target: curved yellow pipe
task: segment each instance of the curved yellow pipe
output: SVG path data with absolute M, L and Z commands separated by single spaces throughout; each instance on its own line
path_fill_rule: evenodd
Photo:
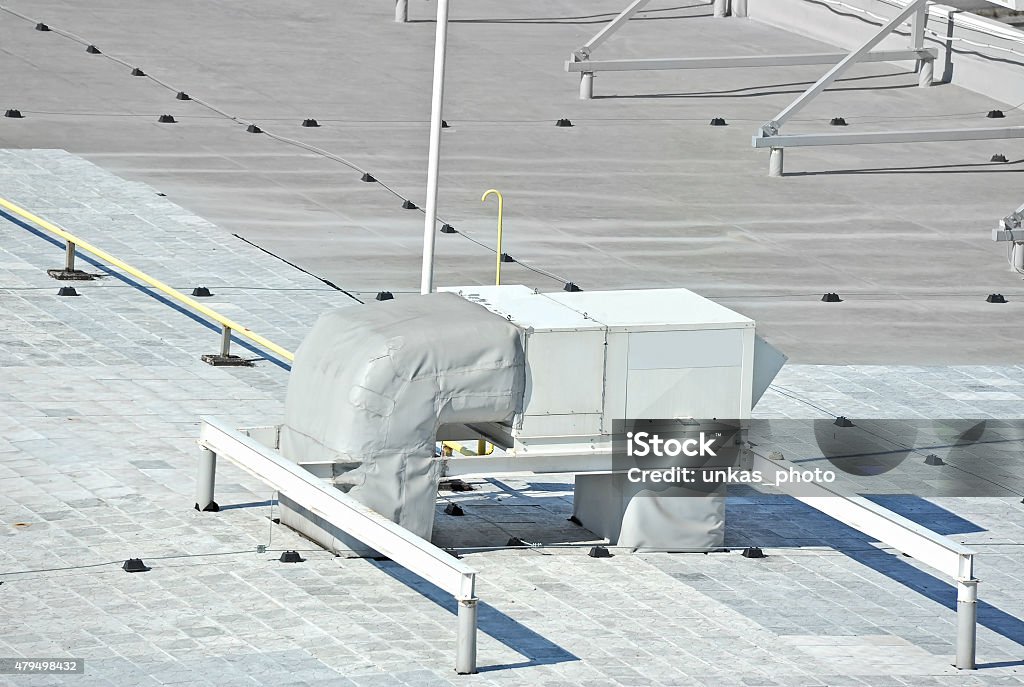
M 502 248 L 503 214 L 503 198 L 501 193 L 495 189 L 489 189 L 482 195 L 481 202 L 485 202 L 489 196 L 493 194 L 497 196 L 498 200 L 497 239 L 496 276 L 495 284 L 500 286 Z

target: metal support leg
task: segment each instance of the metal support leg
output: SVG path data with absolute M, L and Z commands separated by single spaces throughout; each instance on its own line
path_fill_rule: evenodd
M 977 591 L 978 579 L 958 580 L 957 616 L 958 624 L 956 655 L 956 668 L 963 670 L 976 670 L 976 629 L 977 607 Z
M 779 177 L 783 176 L 784 166 L 784 148 L 773 148 L 770 149 L 769 174 L 770 177 Z
M 723 17 L 728 16 L 729 0 L 713 0 L 713 13 L 715 17 Z
M 408 0 L 396 0 L 395 13 L 395 22 L 400 23 L 406 23 L 408 20 Z
M 72 242 L 68 241 L 66 245 L 65 264 L 64 270 L 69 273 L 74 272 L 75 270 L 76 244 Z
M 231 336 L 231 329 L 226 326 L 222 328 L 222 334 L 220 351 L 220 355 L 226 358 L 230 356 Z
M 580 90 L 580 94 L 579 96 L 581 100 L 588 100 L 593 98 L 593 88 L 594 72 L 582 72 L 581 75 Z
M 457 674 L 477 674 L 477 621 L 478 599 L 474 598 L 466 600 L 458 600 L 458 624 L 456 670 Z
M 1014 271 L 1018 273 L 1024 273 L 1024 243 L 1018 242 L 1013 242 L 1011 250 L 1011 264 Z
M 213 451 L 203 448 L 199 460 L 196 487 L 196 499 L 195 506 L 196 510 L 218 512 L 219 508 L 214 499 L 216 464 L 216 455 Z
M 747 9 L 748 0 L 732 0 L 731 15 L 736 18 L 744 18 L 748 16 Z
M 934 60 L 930 59 L 925 60 L 920 60 L 918 63 L 919 87 L 929 87 L 932 85 L 934 77 Z

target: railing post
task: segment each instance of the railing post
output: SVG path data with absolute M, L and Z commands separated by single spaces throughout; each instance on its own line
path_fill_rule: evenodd
M 216 465 L 216 454 L 211 450 L 203 448 L 199 457 L 196 487 L 196 497 L 195 508 L 199 511 L 208 511 L 215 512 L 219 511 L 219 507 L 214 500 Z
M 473 597 L 472 599 L 458 600 L 458 623 L 456 669 L 457 674 L 477 674 L 477 621 L 478 599 Z
M 220 350 L 220 356 L 226 358 L 230 357 L 231 335 L 231 330 L 228 326 L 223 326 L 222 329 L 221 345 Z
M 976 653 L 977 587 L 979 580 L 975 579 L 962 579 L 957 581 L 957 629 L 956 662 L 955 667 L 961 670 L 976 670 Z
M 406 23 L 408 20 L 408 0 L 396 0 L 395 13 L 395 22 L 400 23 Z
M 713 13 L 714 17 L 723 17 L 728 16 L 729 0 L 713 0 Z
M 769 177 L 779 177 L 783 176 L 784 166 L 784 148 L 771 147 L 770 150 L 769 173 Z
M 580 92 L 579 97 L 582 100 L 588 100 L 593 98 L 593 88 L 594 72 L 581 72 Z
M 70 273 L 75 272 L 76 244 L 70 241 L 68 241 L 66 245 L 65 262 L 64 271 Z

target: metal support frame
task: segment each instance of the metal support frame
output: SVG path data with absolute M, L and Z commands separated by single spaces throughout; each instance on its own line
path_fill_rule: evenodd
M 992 230 L 992 240 L 999 242 L 1012 242 L 1009 259 L 1010 268 L 1018 274 L 1024 274 L 1024 205 L 1020 205 L 1014 212 L 1000 220 L 997 228 Z
M 934 72 L 935 51 L 924 48 L 925 24 L 927 19 L 929 0 L 914 0 L 861 46 L 847 55 L 772 119 L 762 124 L 751 140 L 753 148 L 770 148 L 769 176 L 780 177 L 784 175 L 783 152 L 786 147 L 953 141 L 1024 138 L 1024 127 L 1013 127 L 895 131 L 853 133 L 781 134 L 782 126 L 856 63 L 872 61 L 872 50 L 906 21 L 911 21 L 909 54 L 917 54 L 916 64 L 919 75 L 919 87 L 931 86 Z
M 212 499 L 216 456 L 225 458 L 277 491 L 384 556 L 452 595 L 458 605 L 456 671 L 461 674 L 476 673 L 477 605 L 475 586 L 477 571 L 458 559 L 382 516 L 271 449 L 214 418 L 204 417 L 201 421 L 199 443 L 205 450 L 201 457 L 197 485 L 197 497 Z
M 396 0 L 395 9 L 395 22 L 400 23 L 404 23 L 408 22 L 408 0 Z
M 195 509 L 201 511 L 220 510 L 214 500 L 216 465 L 216 453 L 206 448 L 202 448 L 198 464 L 198 470 L 196 484 L 196 494 Z
M 580 100 L 593 99 L 593 79 L 596 72 L 603 71 L 669 70 L 684 69 L 741 68 L 825 64 L 836 64 L 837 75 L 854 62 L 889 62 L 914 60 L 919 76 L 919 86 L 931 86 L 937 50 L 924 48 L 924 26 L 927 13 L 926 0 L 920 0 L 903 14 L 914 17 L 911 46 L 903 50 L 870 51 L 893 29 L 886 30 L 875 40 L 854 54 L 844 52 L 823 54 L 636 59 L 606 60 L 591 60 L 593 51 L 626 23 L 634 14 L 645 6 L 649 0 L 635 0 L 586 43 L 572 53 L 565 65 L 566 71 L 580 73 Z M 746 0 L 713 0 L 714 16 L 746 16 Z M 821 90 L 834 80 L 834 76 L 827 81 Z M 906 21 L 904 16 L 893 28 Z
M 976 609 L 978 580 L 973 576 L 975 551 L 884 508 L 863 497 L 845 496 L 816 483 L 789 483 L 784 479 L 780 482 L 778 478 L 799 467 L 785 459 L 777 460 L 764 457 L 754 452 L 752 458 L 752 469 L 761 472 L 764 483 L 776 482 L 781 490 L 798 500 L 853 528 L 890 546 L 956 581 L 957 587 L 957 623 L 956 668 L 972 671 L 976 666 Z

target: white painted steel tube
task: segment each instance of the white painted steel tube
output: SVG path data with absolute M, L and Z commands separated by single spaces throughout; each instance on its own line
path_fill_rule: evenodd
M 205 510 L 214 500 L 216 465 L 216 454 L 211 450 L 203 448 L 199 456 L 196 486 L 196 496 L 195 507 L 200 511 Z
M 438 0 L 436 26 L 432 104 L 431 111 L 427 188 L 425 207 L 423 261 L 421 279 L 421 293 L 425 294 L 433 292 L 433 267 L 435 247 L 439 166 L 444 79 L 448 17 L 448 0 Z
M 458 600 L 458 626 L 457 637 L 456 670 L 457 674 L 472 674 L 477 673 L 477 621 L 478 599 Z
M 977 598 L 977 590 L 978 580 L 971 580 L 959 580 L 957 584 L 958 591 L 957 600 L 957 625 L 956 668 L 963 670 L 976 670 Z

